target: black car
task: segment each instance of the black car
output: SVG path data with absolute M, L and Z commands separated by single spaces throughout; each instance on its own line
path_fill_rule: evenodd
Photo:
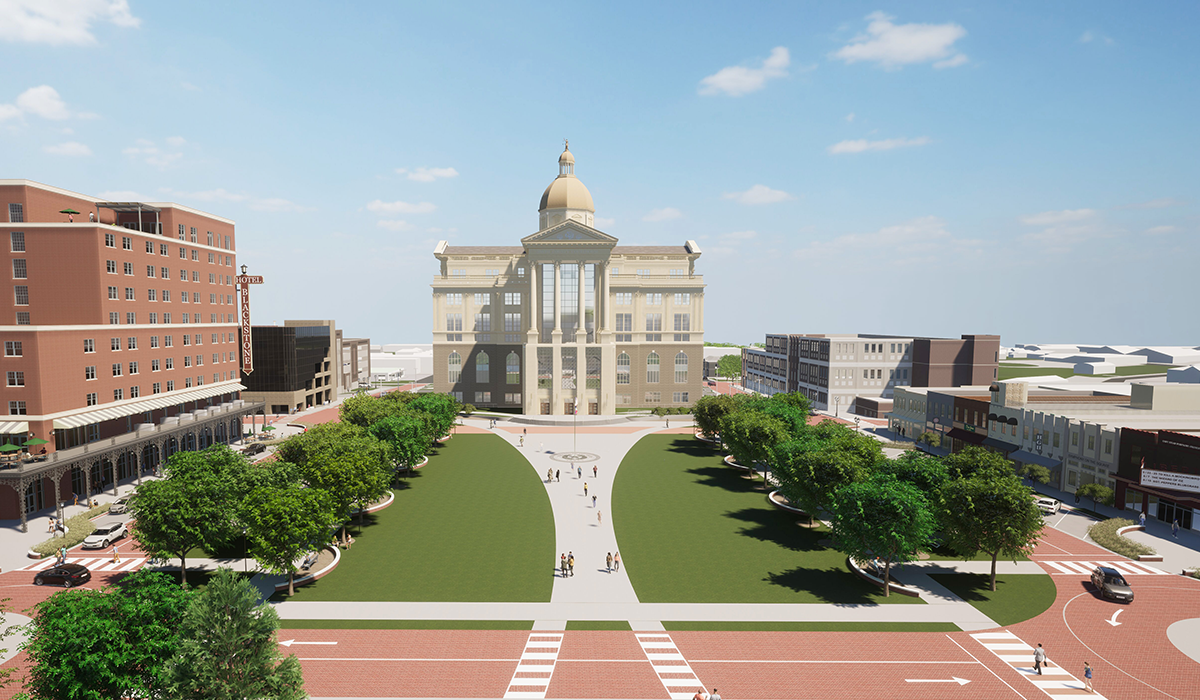
M 1102 597 L 1109 598 L 1117 601 L 1132 602 L 1134 598 L 1134 593 L 1126 580 L 1121 573 L 1111 567 L 1097 566 L 1091 574 L 1091 581 L 1098 589 Z
M 36 585 L 57 584 L 67 588 L 87 583 L 91 577 L 90 571 L 84 565 L 72 563 L 66 563 L 53 566 L 36 574 L 33 583 Z
M 243 449 L 242 454 L 249 456 L 255 455 L 264 452 L 266 449 L 266 445 L 262 443 L 253 443 Z

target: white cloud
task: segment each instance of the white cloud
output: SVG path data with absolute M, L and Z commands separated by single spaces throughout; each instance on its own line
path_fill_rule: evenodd
M 615 218 L 594 217 L 594 223 L 597 228 L 608 228 L 613 226 L 616 222 Z
M 1110 37 L 1101 33 L 1091 30 L 1087 30 L 1079 38 L 1079 43 L 1091 43 L 1095 42 L 1102 43 L 1106 45 L 1112 45 L 1116 42 Z
M 682 212 L 676 208 L 668 207 L 663 208 L 654 209 L 644 216 L 642 220 L 648 222 L 657 222 L 680 218 L 683 216 Z
M 1095 216 L 1096 211 L 1091 209 L 1079 209 L 1075 210 L 1069 210 L 1047 211 L 1018 218 L 1020 222 L 1027 225 L 1044 226 L 1049 226 L 1086 220 Z
M 768 79 L 784 77 L 788 75 L 787 69 L 790 63 L 790 56 L 787 48 L 782 46 L 773 48 L 770 55 L 758 68 L 742 66 L 730 66 L 702 79 L 699 95 L 715 95 L 722 94 L 736 97 L 763 89 Z
M 189 82 L 183 82 L 179 85 L 184 89 L 188 91 L 197 92 L 201 91 L 201 88 Z
M 87 145 L 78 142 L 70 141 L 50 146 L 46 146 L 43 150 L 49 154 L 75 157 L 89 156 L 93 154 L 91 150 Z
M 793 196 L 781 190 L 774 190 L 764 185 L 756 184 L 746 191 L 725 193 L 721 195 L 723 199 L 732 200 L 744 205 L 762 205 L 794 200 Z
M 1187 202 L 1183 200 L 1167 197 L 1169 198 L 1160 198 L 1143 202 L 1126 205 L 1120 208 L 1129 209 L 1159 209 L 1185 205 Z
M 21 110 L 14 105 L 8 104 L 0 104 L 0 122 L 20 116 Z
M 1144 231 L 1144 234 L 1149 235 L 1159 235 L 1172 233 L 1178 230 L 1177 226 L 1169 225 L 1160 225 L 1148 229 Z
M 757 232 L 752 230 L 747 230 L 745 231 L 739 231 L 722 234 L 719 237 L 722 242 L 742 241 L 750 240 L 757 237 Z
M 981 240 L 957 238 L 946 227 L 945 221 L 935 216 L 925 216 L 897 225 L 885 227 L 871 233 L 842 235 L 826 241 L 814 241 L 793 253 L 795 257 L 806 261 L 837 260 L 841 265 L 851 260 L 857 263 L 879 263 L 888 265 L 925 264 L 929 258 L 944 259 L 948 256 L 960 260 L 980 256 L 988 244 Z
M 140 20 L 132 15 L 127 0 L 0 0 L 0 40 L 18 42 L 57 45 L 91 45 L 97 43 L 91 26 L 98 21 L 105 21 L 121 27 L 135 28 L 140 25 Z
M 56 121 L 66 120 L 72 116 L 65 103 L 55 89 L 48 85 L 41 85 L 26 90 L 17 97 L 15 104 L 0 104 L 0 121 L 20 116 L 24 114 L 29 114 Z M 76 116 L 87 118 L 95 118 L 99 115 L 84 113 Z
M 311 207 L 306 207 L 286 199 L 280 198 L 253 198 L 252 196 L 248 205 L 252 209 L 260 211 L 275 212 L 301 212 L 314 211 L 315 209 Z
M 869 21 L 866 32 L 857 36 L 848 44 L 832 54 L 833 58 L 841 59 L 847 64 L 863 61 L 876 62 L 888 69 L 897 69 L 907 64 L 933 63 L 938 68 L 953 67 L 967 62 L 967 57 L 952 46 L 968 32 L 955 22 L 937 25 L 913 23 L 898 25 L 891 22 L 894 18 L 882 12 L 874 12 L 866 17 Z
M 371 212 L 382 214 L 412 214 L 429 213 L 435 210 L 436 206 L 430 202 L 410 203 L 401 201 L 385 202 L 377 199 L 368 203 L 366 207 Z
M 842 141 L 828 147 L 828 152 L 832 154 L 855 153 L 870 151 L 884 151 L 898 148 L 925 145 L 931 142 L 930 138 L 922 136 L 915 138 L 897 138 L 871 141 L 863 139 Z
M 846 122 L 852 122 L 854 121 L 856 116 L 855 113 L 851 112 L 851 113 L 847 114 L 845 118 L 844 118 Z
M 424 182 L 431 182 L 438 179 L 451 178 L 460 175 L 454 167 L 432 168 L 419 167 L 411 170 L 404 168 L 396 169 L 397 174 L 406 174 L 409 180 Z
M 209 202 L 245 204 L 248 208 L 259 211 L 278 212 L 295 212 L 314 211 L 312 207 L 305 207 L 289 200 L 281 198 L 262 198 L 243 193 L 231 192 L 223 188 L 189 192 L 173 190 L 169 188 L 162 188 L 162 192 L 167 194 L 180 203 L 195 202 Z
M 188 142 L 182 137 L 174 136 L 166 138 L 166 143 L 171 146 L 177 148 L 183 146 Z
M 378 227 L 393 231 L 401 231 L 411 229 L 411 225 L 402 220 L 381 220 L 376 223 Z
M 176 151 L 168 151 L 160 148 L 152 141 L 145 139 L 138 139 L 133 146 L 123 149 L 122 153 L 142 161 L 149 165 L 160 168 L 167 168 L 183 157 L 183 153 Z

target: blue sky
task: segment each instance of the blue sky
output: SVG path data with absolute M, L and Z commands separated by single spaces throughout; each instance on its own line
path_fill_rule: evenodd
M 808 3 L 550 4 L 141 2 L 137 0 L 0 0 L 0 58 L 9 69 L 0 87 L 1 177 L 27 178 L 112 199 L 172 200 L 236 220 L 240 260 L 268 281 L 253 291 L 254 322 L 334 317 L 346 333 L 384 342 L 429 342 L 435 243 L 511 245 L 535 230 L 538 198 L 555 175 L 563 137 L 570 138 L 579 176 L 594 195 L 598 226 L 629 244 L 700 243 L 706 284 L 706 339 L 752 343 L 768 332 L 872 332 L 946 336 L 999 332 L 1003 341 L 1200 345 L 1193 304 L 1200 261 L 1197 123 L 1200 7 L 1194 3 Z

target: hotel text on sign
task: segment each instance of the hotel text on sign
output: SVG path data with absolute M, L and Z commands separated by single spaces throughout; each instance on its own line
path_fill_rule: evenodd
M 263 276 L 238 275 L 235 281 L 240 285 L 241 299 L 241 373 L 246 374 L 253 372 L 252 344 L 249 298 L 249 284 L 263 284 Z

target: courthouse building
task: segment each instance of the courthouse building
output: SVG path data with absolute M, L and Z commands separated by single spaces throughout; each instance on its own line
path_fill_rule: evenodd
M 441 268 L 433 283 L 433 388 L 479 407 L 510 409 L 529 414 L 613 414 L 618 408 L 690 405 L 701 396 L 703 361 L 703 279 L 694 269 L 701 252 L 693 240 L 677 246 L 621 246 L 616 238 L 594 228 L 595 207 L 588 189 L 575 177 L 573 156 L 568 149 L 559 157 L 559 173 L 540 198 L 538 231 L 522 239 L 518 246 L 452 246 L 441 240 L 434 251 Z

